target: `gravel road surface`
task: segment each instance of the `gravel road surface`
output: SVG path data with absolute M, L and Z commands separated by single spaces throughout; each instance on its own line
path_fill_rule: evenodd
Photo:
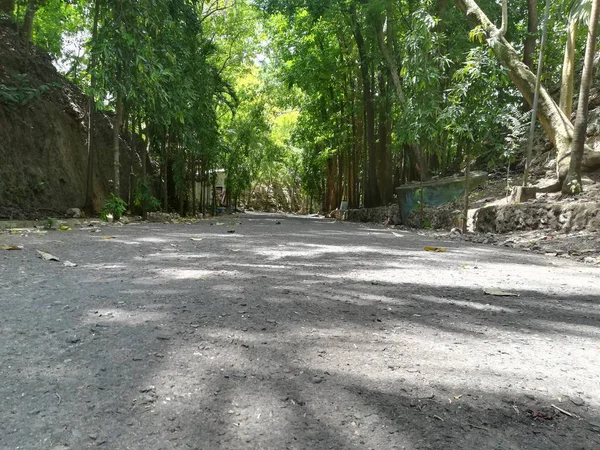
M 336 450 L 357 449 L 537 449 L 541 450 L 600 449 L 600 269 L 555 258 L 462 242 L 439 242 L 413 233 L 319 219 L 255 214 L 188 224 L 139 224 L 22 235 L 0 234 L 0 245 L 23 245 L 20 251 L 0 250 L 0 449 L 192 449 L 215 450 L 260 449 Z M 36 249 L 58 256 L 61 262 L 41 260 Z M 425 252 L 427 245 L 444 246 L 448 252 Z M 484 294 L 493 289 L 518 295 L 507 297 Z

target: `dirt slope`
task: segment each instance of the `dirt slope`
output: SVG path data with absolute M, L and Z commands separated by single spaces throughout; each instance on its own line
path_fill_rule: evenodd
M 19 38 L 12 23 L 6 19 L 0 19 L 0 218 L 44 217 L 53 210 L 63 213 L 69 208 L 84 206 L 87 163 L 87 119 L 86 110 L 87 100 L 78 87 L 64 79 L 56 70 L 49 55 L 36 47 L 28 45 Z M 99 208 L 109 191 L 108 180 L 112 179 L 111 126 L 106 116 L 100 116 L 93 134 L 93 141 L 96 145 L 98 157 L 96 162 L 95 183 L 95 203 Z M 129 191 L 130 155 L 123 151 L 122 169 L 123 177 L 121 184 L 125 193 Z M 24 105 L 24 97 L 35 97 Z

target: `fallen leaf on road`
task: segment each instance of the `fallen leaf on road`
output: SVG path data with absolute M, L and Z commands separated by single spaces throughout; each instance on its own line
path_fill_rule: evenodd
M 72 231 L 72 228 L 68 226 L 64 225 L 62 226 L 60 226 L 59 230 L 62 231 Z
M 51 254 L 41 251 L 37 250 L 38 253 L 43 260 L 50 261 L 60 261 L 59 259 Z
M 529 416 L 535 419 L 552 420 L 554 418 L 552 414 L 543 412 L 541 411 L 528 410 L 527 412 Z
M 22 250 L 23 248 L 18 246 L 0 245 L 0 250 L 7 251 L 15 251 Z
M 426 246 L 424 249 L 425 251 L 432 252 L 437 252 L 442 253 L 447 252 L 447 249 L 439 247 Z
M 499 289 L 489 289 L 484 291 L 485 294 L 500 297 L 519 297 L 520 295 L 515 293 L 507 292 L 503 291 Z
M 71 268 L 77 267 L 77 264 L 70 261 L 66 261 L 63 263 L 65 267 L 73 267 Z

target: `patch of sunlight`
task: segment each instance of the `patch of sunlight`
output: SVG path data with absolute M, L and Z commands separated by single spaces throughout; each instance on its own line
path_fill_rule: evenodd
M 94 270 L 115 270 L 126 269 L 127 267 L 126 265 L 122 264 L 87 264 L 83 267 L 88 268 Z
M 414 295 L 412 297 L 417 300 L 421 300 L 434 303 L 452 306 L 456 305 L 481 311 L 489 311 L 510 313 L 514 314 L 517 313 L 517 309 L 498 306 L 485 303 L 474 302 L 472 301 L 459 300 L 452 298 L 442 298 L 434 296 Z
M 108 242 L 123 244 L 128 245 L 134 245 L 136 246 L 143 245 L 139 242 L 131 241 L 123 239 L 112 239 L 110 240 L 105 241 Z
M 140 242 L 151 243 L 166 243 L 171 242 L 167 239 L 155 237 L 142 237 L 144 238 L 140 238 L 136 239 Z
M 531 322 L 536 323 L 539 328 L 545 330 L 552 330 L 554 333 L 565 336 L 589 336 L 597 338 L 600 338 L 600 325 L 596 326 L 573 323 L 574 324 L 566 323 L 558 318 L 555 320 L 532 319 Z M 600 356 L 600 351 L 598 353 Z
M 387 229 L 380 229 L 366 228 L 362 228 L 358 231 L 361 232 L 365 232 L 372 233 L 381 234 L 389 236 L 389 230 Z
M 154 272 L 162 277 L 171 279 L 180 280 L 200 280 L 216 274 L 215 271 L 206 270 L 184 269 L 162 269 Z
M 185 260 L 215 258 L 220 258 L 223 256 L 212 253 L 200 254 L 191 254 L 173 253 L 170 251 L 167 253 L 156 253 L 150 254 L 146 256 L 139 256 L 134 258 L 134 260 L 141 261 L 147 261 L 148 259 L 157 260 Z
M 303 244 L 302 246 L 298 245 L 285 247 L 285 249 L 268 249 L 256 250 L 255 253 L 259 255 L 264 256 L 270 259 L 281 259 L 291 257 L 309 257 L 318 256 L 326 254 L 341 254 L 345 255 L 361 253 L 359 254 L 373 253 L 389 255 L 396 255 L 400 256 L 400 253 L 392 250 L 362 246 L 350 247 L 344 246 L 309 244 Z
M 128 290 L 119 291 L 121 294 L 126 295 L 139 296 L 143 296 L 146 300 L 153 297 L 160 298 L 167 296 L 181 296 L 186 294 L 195 293 L 195 290 L 169 289 L 165 289 L 155 290 L 151 292 L 145 289 L 130 289 Z M 135 284 L 140 284 L 139 282 Z
M 245 264 L 234 262 L 224 262 L 223 265 L 240 267 L 253 268 L 279 269 L 283 269 L 287 270 L 293 268 L 289 265 L 280 265 L 258 264 Z M 313 265 L 309 266 L 313 267 Z
M 165 313 L 149 312 L 135 312 L 122 309 L 96 309 L 94 310 L 89 310 L 83 320 L 84 324 L 89 325 L 104 324 L 117 323 L 129 325 L 140 325 L 149 322 L 158 322 L 163 321 L 166 317 Z

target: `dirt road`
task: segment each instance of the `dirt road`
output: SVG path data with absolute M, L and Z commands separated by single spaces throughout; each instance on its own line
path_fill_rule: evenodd
M 246 215 L 235 221 L 111 227 L 20 236 L 1 234 L 0 244 L 23 245 L 23 251 L 0 251 L 0 449 L 9 449 L 287 449 L 318 450 L 333 449 L 600 449 L 600 268 L 520 252 L 448 241 L 446 253 L 424 252 L 424 245 L 440 245 L 416 234 L 317 219 Z M 515 293 L 520 297 L 496 297 L 483 294 L 493 288 Z M 35 250 L 47 251 L 61 259 L 61 263 L 41 260 Z M 64 267 L 64 260 L 75 262 L 78 267 Z

